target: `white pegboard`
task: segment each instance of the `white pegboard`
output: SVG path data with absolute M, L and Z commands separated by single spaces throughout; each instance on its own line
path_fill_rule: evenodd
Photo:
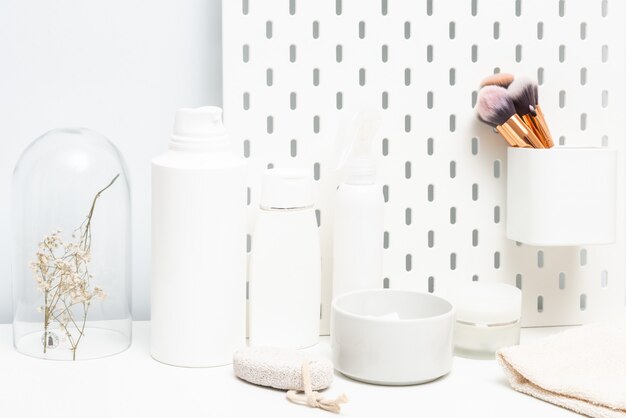
M 333 175 L 329 161 L 338 126 L 350 117 L 365 103 L 380 109 L 384 120 L 375 147 L 386 204 L 383 286 L 443 292 L 460 282 L 475 280 L 503 281 L 523 287 L 523 321 L 526 326 L 575 324 L 601 318 L 625 306 L 624 211 L 625 62 L 626 10 L 624 1 L 524 0 L 229 0 L 223 2 L 224 103 L 227 126 L 242 152 L 250 161 L 249 204 L 257 208 L 262 171 L 274 165 L 296 165 L 308 167 L 318 184 L 318 209 L 323 249 L 322 332 L 328 332 L 330 284 Z M 499 70 L 538 77 L 540 85 L 540 100 L 553 134 L 561 146 L 611 146 L 619 149 L 618 241 L 615 245 L 583 248 L 537 248 L 509 241 L 505 236 L 506 142 L 476 120 L 474 106 L 477 86 L 482 77 Z M 250 210 L 252 227 L 255 210 Z M 254 251 L 254 236 L 249 247 Z

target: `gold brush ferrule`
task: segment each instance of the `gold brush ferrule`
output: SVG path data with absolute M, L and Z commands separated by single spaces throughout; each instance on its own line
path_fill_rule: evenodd
M 521 117 L 522 119 L 528 127 L 528 128 L 532 130 L 542 143 L 544 148 L 551 148 L 553 145 L 552 139 L 550 137 L 549 131 L 546 136 L 545 132 L 540 125 L 538 118 L 529 113 Z
M 525 143 L 529 144 L 534 148 L 546 148 L 543 144 L 535 134 L 524 122 L 519 115 L 515 114 L 504 123 L 510 126 L 513 131 L 516 132 L 517 136 L 523 139 Z
M 543 113 L 538 103 L 534 108 L 536 112 L 536 116 L 533 118 L 540 134 L 539 139 L 540 137 L 545 147 L 546 148 L 552 148 L 554 145 L 554 143 Z
M 538 126 L 536 118 L 532 114 L 528 113 L 528 114 L 521 116 L 520 117 L 525 124 L 528 128 L 528 129 L 532 131 L 542 144 L 542 148 L 545 148 L 545 141 L 541 132 Z
M 503 123 L 505 124 L 496 126 L 496 129 L 507 142 L 510 146 L 515 147 L 519 147 L 526 148 L 530 147 L 511 127 L 508 123 Z

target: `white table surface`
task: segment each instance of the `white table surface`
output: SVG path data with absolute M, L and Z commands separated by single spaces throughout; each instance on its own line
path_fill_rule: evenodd
M 150 417 L 333 417 L 333 413 L 292 404 L 287 401 L 283 391 L 258 387 L 239 380 L 233 374 L 231 366 L 205 369 L 178 368 L 156 362 L 149 355 L 149 322 L 134 322 L 133 346 L 124 353 L 104 359 L 76 362 L 45 361 L 24 356 L 13 349 L 10 325 L 0 325 L 0 418 L 31 417 L 35 418 Z M 335 380 L 326 394 L 330 398 L 344 391 L 351 401 L 343 407 L 341 415 L 353 417 L 507 417 L 564 417 L 577 415 L 561 408 L 513 391 L 495 361 L 470 360 L 456 357 L 451 374 L 434 382 L 418 386 L 396 387 L 383 387 L 356 382 L 336 373 Z M 537 328 L 522 330 L 522 343 L 556 332 L 560 328 Z M 331 354 L 327 337 L 323 337 L 315 350 L 326 355 Z

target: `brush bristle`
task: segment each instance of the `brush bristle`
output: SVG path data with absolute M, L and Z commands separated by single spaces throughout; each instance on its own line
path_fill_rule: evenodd
M 525 115 L 531 112 L 530 107 L 531 106 L 535 107 L 538 102 L 538 90 L 537 83 L 532 79 L 525 77 L 517 77 L 508 88 L 508 92 L 514 104 L 516 112 L 521 116 Z
M 513 74 L 507 73 L 498 73 L 487 77 L 482 80 L 480 84 L 481 88 L 489 85 L 493 85 L 500 86 L 506 88 L 513 82 L 514 78 Z
M 492 126 L 496 126 L 501 125 L 506 122 L 509 118 L 515 114 L 515 108 L 505 88 L 493 85 L 488 85 L 479 90 L 478 94 L 477 107 L 479 118 L 484 122 Z

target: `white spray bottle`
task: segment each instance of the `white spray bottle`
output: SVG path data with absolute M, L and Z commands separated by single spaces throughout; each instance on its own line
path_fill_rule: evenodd
M 351 133 L 345 138 L 339 138 L 340 157 L 337 168 L 342 172 L 343 179 L 336 192 L 335 201 L 333 236 L 333 298 L 345 293 L 357 290 L 382 288 L 383 284 L 382 270 L 384 221 L 384 203 L 382 189 L 376 181 L 376 163 L 371 154 L 372 139 L 380 127 L 380 117 L 378 113 L 369 111 L 360 113 L 352 123 Z M 346 146 L 340 144 L 347 141 Z

